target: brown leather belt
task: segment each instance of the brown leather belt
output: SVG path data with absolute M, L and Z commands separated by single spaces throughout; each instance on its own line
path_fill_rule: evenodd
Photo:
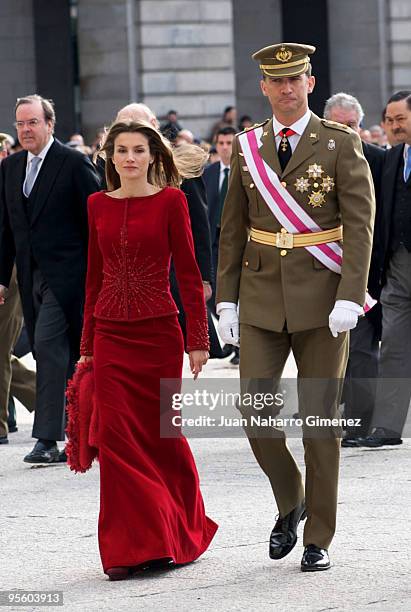
M 261 230 L 254 228 L 250 228 L 250 240 L 258 243 L 283 249 L 291 249 L 297 247 L 301 247 L 314 246 L 331 242 L 343 240 L 343 227 L 340 226 L 332 229 L 316 232 L 293 234 L 289 233 L 283 228 L 280 232 L 274 233 Z

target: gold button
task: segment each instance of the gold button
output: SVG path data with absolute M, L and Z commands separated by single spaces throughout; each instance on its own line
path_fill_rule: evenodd
M 255 185 L 253 184 L 255 183 L 251 183 L 250 185 L 250 189 L 253 189 Z
M 287 233 L 287 230 L 285 228 L 281 228 L 281 233 Z
M 287 254 L 287 250 L 281 250 L 280 253 L 281 256 L 286 256 Z
M 284 188 L 285 187 L 287 186 L 287 183 L 284 181 L 282 181 L 281 184 Z
M 316 181 L 313 186 L 315 187 L 313 188 L 318 188 L 319 186 L 319 185 Z
M 247 259 L 245 262 L 245 266 L 248 267 L 249 263 Z

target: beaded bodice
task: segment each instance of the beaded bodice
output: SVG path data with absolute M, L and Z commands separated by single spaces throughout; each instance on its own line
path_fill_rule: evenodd
M 154 195 L 140 198 L 115 199 L 103 192 L 93 194 L 88 200 L 89 224 L 89 249 L 85 312 L 81 348 L 81 355 L 92 354 L 92 345 L 94 334 L 94 322 L 96 318 L 115 320 L 136 320 L 169 315 L 178 312 L 170 292 L 169 281 L 170 260 L 172 255 L 187 320 L 187 349 L 208 348 L 208 332 L 201 277 L 195 259 L 188 210 L 184 194 L 177 189 L 167 188 Z

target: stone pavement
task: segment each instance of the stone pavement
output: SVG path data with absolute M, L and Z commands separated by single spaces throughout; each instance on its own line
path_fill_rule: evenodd
M 268 482 L 257 465 L 245 439 L 194 439 L 190 441 L 198 465 L 207 512 L 220 526 L 210 549 L 195 563 L 178 569 L 148 573 L 125 582 L 109 582 L 101 570 L 96 535 L 98 508 L 98 466 L 84 475 L 73 475 L 65 465 L 30 467 L 21 460 L 33 445 L 30 433 L 31 416 L 18 406 L 19 432 L 10 435 L 10 445 L 0 447 L 0 589 L 59 590 L 64 592 L 64 607 L 12 607 L 4 610 L 65 610 L 69 612 L 126 611 L 140 610 L 157 612 L 220 611 L 305 611 L 346 610 L 367 611 L 410 610 L 410 489 L 411 445 L 409 439 L 400 447 L 376 449 L 342 449 L 341 479 L 337 533 L 330 551 L 333 566 L 327 573 L 301 574 L 299 567 L 302 551 L 302 537 L 290 555 L 277 563 L 268 558 L 268 537 L 274 523 L 276 511 Z M 214 361 L 206 368 L 209 376 L 237 376 L 237 368 Z M 303 458 L 301 440 L 291 439 L 290 444 L 301 466 Z M 295 370 L 291 361 L 286 372 L 291 376 Z

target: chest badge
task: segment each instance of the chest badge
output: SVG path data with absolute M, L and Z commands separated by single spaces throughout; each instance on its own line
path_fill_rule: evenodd
M 308 176 L 313 179 L 321 178 L 321 176 L 324 172 L 321 165 L 317 164 L 312 164 L 308 166 L 307 172 Z
M 297 178 L 294 184 L 296 190 L 301 193 L 308 192 L 308 191 L 310 187 L 310 180 L 304 176 L 302 177 Z
M 298 177 L 294 183 L 294 188 L 300 193 L 310 192 L 308 195 L 308 204 L 314 208 L 320 208 L 326 204 L 326 194 L 334 190 L 335 182 L 333 178 L 327 175 L 323 176 L 325 172 L 320 164 L 315 163 L 309 165 L 306 171 L 305 175 Z
M 315 208 L 318 207 L 322 207 L 323 204 L 325 204 L 325 194 L 320 191 L 313 191 L 309 196 L 309 204 Z
M 327 149 L 331 151 L 335 150 L 336 146 L 336 143 L 334 139 L 329 139 L 327 147 L 329 148 Z

